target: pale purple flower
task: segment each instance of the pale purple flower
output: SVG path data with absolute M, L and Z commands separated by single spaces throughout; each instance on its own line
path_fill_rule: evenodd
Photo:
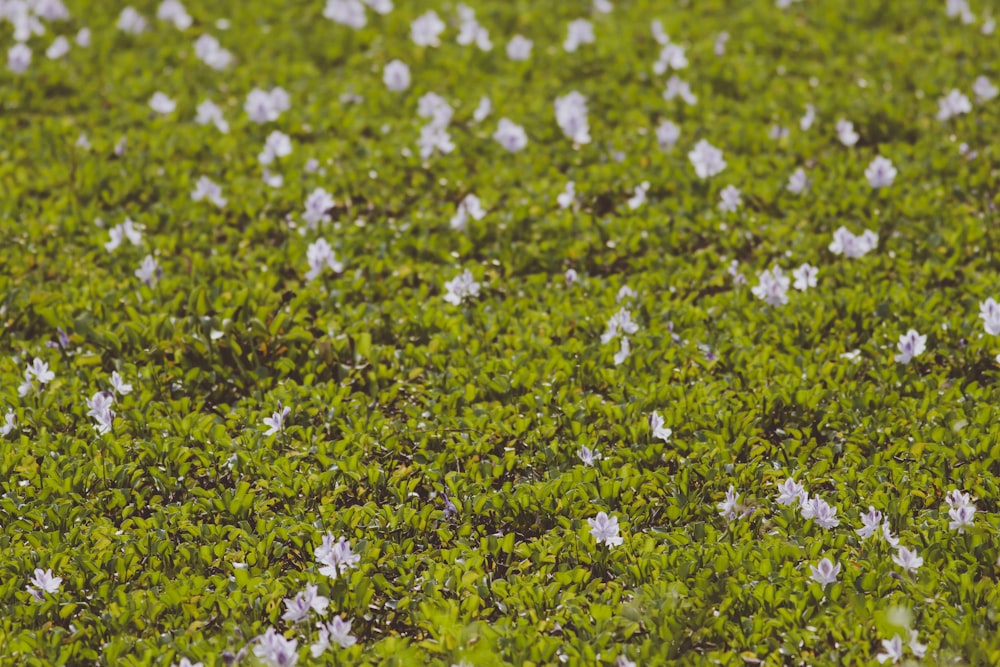
M 109 231 L 110 240 L 104 244 L 107 251 L 112 252 L 118 248 L 122 242 L 126 238 L 134 245 L 141 245 L 142 241 L 142 235 L 140 230 L 135 227 L 131 219 L 127 218 L 124 222 L 112 227 Z
M 801 502 L 803 497 L 807 497 L 804 485 L 795 482 L 794 478 L 789 477 L 782 483 L 777 485 L 779 494 L 776 501 L 779 505 L 786 506 Z
M 445 301 L 453 305 L 460 305 L 467 298 L 476 298 L 479 294 L 480 288 L 480 284 L 474 280 L 472 273 L 467 268 L 464 271 L 450 281 L 447 281 L 444 286 L 446 291 L 444 298 Z
M 993 99 L 998 96 L 998 88 L 991 83 L 987 77 L 983 76 L 978 76 L 973 85 L 973 92 L 978 103 L 984 103 Z
M 196 201 L 201 201 L 206 198 L 215 205 L 220 208 L 224 207 L 228 200 L 222 196 L 222 191 L 221 187 L 206 176 L 201 176 L 197 182 L 195 190 L 191 194 L 192 200 Z
M 75 38 L 75 42 L 76 42 L 78 46 L 85 48 L 89 47 L 91 43 L 91 32 L 89 28 L 84 27 L 79 30 Z
M 53 576 L 52 569 L 43 570 L 37 567 L 34 571 L 33 576 L 29 581 L 29 585 L 26 587 L 28 592 L 38 600 L 43 600 L 46 593 L 53 595 L 59 592 L 62 580 L 62 578 Z
M 903 647 L 902 640 L 898 634 L 893 636 L 891 640 L 882 640 L 883 651 L 876 655 L 877 661 L 881 664 L 888 662 L 893 663 L 897 663 L 902 659 L 903 653 Z
M 806 190 L 809 187 L 810 181 L 804 169 L 799 166 L 792 174 L 789 179 L 786 189 L 794 194 L 800 194 Z
M 680 127 L 674 123 L 668 120 L 663 120 L 657 127 L 655 131 L 657 143 L 660 149 L 665 151 L 673 148 L 679 139 L 680 135 Z
M 718 34 L 714 43 L 713 48 L 714 53 L 718 58 L 725 54 L 726 45 L 730 36 L 728 32 L 724 31 Z
M 883 514 L 870 505 L 868 512 L 861 515 L 862 527 L 854 530 L 861 539 L 866 539 L 874 534 L 881 529 Z
M 327 222 L 331 219 L 327 211 L 334 207 L 335 202 L 331 195 L 323 188 L 315 188 L 305 201 L 305 211 L 302 217 L 310 229 L 315 227 L 322 222 Z
M 619 534 L 619 526 L 617 517 L 609 517 L 607 513 L 602 511 L 598 513 L 595 518 L 587 519 L 587 521 L 590 526 L 590 533 L 594 537 L 598 544 L 604 543 L 609 548 L 621 545 L 624 540 Z
M 968 113 L 972 110 L 972 105 L 968 98 L 957 89 L 953 89 L 944 97 L 939 100 L 939 110 L 937 114 L 937 119 L 941 121 L 946 121 L 955 116 Z
M 769 131 L 769 138 L 773 140 L 780 140 L 789 136 L 790 132 L 788 129 L 778 124 L 774 124 Z
M 144 16 L 131 6 L 128 6 L 121 11 L 116 25 L 119 30 L 128 34 L 137 35 L 145 31 L 147 26 L 147 22 Z
M 663 94 L 664 100 L 671 101 L 679 96 L 687 105 L 692 106 L 697 103 L 697 96 L 693 94 L 689 83 L 674 75 L 667 82 L 667 86 Z
M 634 299 L 637 295 L 636 291 L 628 285 L 623 285 L 619 290 L 616 295 L 616 303 L 620 303 L 625 300 L 630 299 Z
M 518 125 L 506 118 L 501 118 L 498 123 L 498 127 L 493 136 L 494 140 L 501 144 L 504 148 L 513 153 L 518 152 L 527 146 L 528 141 L 526 133 L 523 127 Z
M 579 276 L 576 270 L 572 268 L 568 268 L 564 274 L 564 279 L 567 285 L 567 286 L 571 286 L 579 280 Z
M 125 382 L 124 381 L 118 371 L 113 371 L 110 377 L 109 382 L 113 390 L 117 393 L 123 396 L 131 393 L 133 389 L 132 385 Z
M 173 23 L 178 30 L 185 30 L 192 25 L 193 21 L 181 2 L 178 0 L 163 0 L 160 4 L 157 11 L 157 20 Z
M 408 66 L 400 60 L 396 59 L 391 61 L 384 67 L 383 74 L 383 81 L 388 89 L 393 92 L 401 92 L 406 90 L 410 86 L 411 80 L 410 70 Z
M 142 261 L 139 268 L 135 270 L 134 275 L 149 286 L 151 287 L 155 285 L 162 271 L 156 259 L 151 255 L 146 255 Z
M 220 108 L 209 100 L 204 100 L 197 108 L 197 112 L 195 122 L 201 125 L 214 124 L 219 131 L 224 134 L 229 133 L 229 124 L 225 119 Z
M 290 100 L 286 91 L 279 87 L 275 87 L 270 92 L 257 88 L 253 89 L 247 96 L 244 106 L 245 111 L 253 122 L 262 123 L 272 122 L 278 119 L 280 115 L 290 108 Z
M 255 638 L 253 652 L 260 661 L 269 667 L 292 667 L 296 664 L 298 659 L 296 639 L 287 639 L 272 628 L 268 628 L 265 634 Z
M 207 34 L 203 34 L 196 40 L 194 45 L 196 57 L 211 68 L 220 71 L 227 68 L 233 62 L 233 56 L 231 52 L 222 47 L 218 39 L 211 35 Z
M 592 467 L 595 463 L 603 457 L 597 449 L 591 449 L 584 445 L 582 445 L 577 452 L 577 455 L 585 466 Z
M 568 32 L 567 37 L 563 44 L 563 48 L 568 52 L 575 52 L 580 45 L 594 43 L 595 39 L 592 23 L 585 19 L 577 19 L 572 21 L 568 25 Z
M 630 343 L 628 337 L 623 336 L 621 339 L 619 351 L 613 355 L 613 363 L 617 366 L 625 362 L 631 352 Z
M 855 132 L 854 127 L 852 122 L 845 120 L 838 120 L 836 124 L 836 132 L 841 143 L 848 147 L 851 147 L 855 145 L 859 139 L 859 135 Z
M 479 103 L 473 113 L 473 118 L 474 122 L 481 122 L 491 114 L 492 110 L 492 103 L 489 97 L 484 96 L 480 99 Z
M 324 614 L 329 604 L 329 599 L 318 594 L 318 586 L 311 584 L 307 584 L 304 590 L 300 592 L 293 598 L 287 598 L 283 601 L 286 606 L 286 611 L 281 618 L 292 623 L 297 623 L 307 617 L 310 611 L 314 611 L 320 615 Z
M 458 4 L 458 10 L 461 18 L 461 22 L 459 28 L 459 34 L 456 39 L 459 44 L 464 46 L 475 44 L 481 51 L 488 51 L 492 49 L 492 43 L 490 39 L 488 30 L 477 22 L 474 10 L 464 5 Z
M 273 413 L 271 417 L 266 417 L 262 420 L 265 426 L 270 428 L 263 434 L 268 437 L 284 430 L 284 424 L 291 412 L 290 407 L 284 405 L 279 401 L 277 410 Z
M 601 343 L 606 344 L 619 335 L 633 334 L 638 331 L 638 326 L 631 318 L 631 314 L 628 309 L 623 307 L 608 320 L 606 332 L 601 336 Z
M 747 282 L 745 277 L 738 269 L 739 265 L 739 261 L 735 259 L 732 259 L 727 269 L 727 272 L 732 278 L 734 285 L 743 285 Z
M 672 429 L 665 427 L 665 421 L 658 411 L 653 411 L 649 417 L 650 428 L 652 437 L 660 439 L 668 443 L 672 435 Z
M 921 658 L 925 657 L 928 646 L 919 642 L 918 631 L 914 630 L 910 630 L 910 640 L 908 645 L 910 649 L 916 657 Z
M 345 574 L 348 569 L 356 568 L 361 556 L 354 553 L 348 541 L 342 537 L 335 541 L 332 534 L 326 533 L 322 539 L 321 545 L 315 549 L 314 554 L 318 563 L 322 566 L 319 570 L 320 574 L 336 579 L 340 575 Z
M 327 268 L 338 274 L 343 271 L 344 267 L 343 263 L 338 260 L 330 244 L 325 239 L 320 238 L 309 246 L 307 250 L 307 259 L 310 269 L 305 275 L 306 281 L 311 281 L 320 275 Z
M 766 270 L 758 273 L 758 284 L 751 289 L 752 294 L 772 306 L 780 306 L 788 303 L 787 292 L 791 281 L 783 272 L 779 266 L 775 266 L 770 270 Z
M 448 125 L 453 115 L 453 109 L 449 103 L 442 97 L 430 91 L 418 99 L 418 103 L 417 114 L 421 117 L 431 119 L 431 124 L 442 127 Z
M 810 499 L 803 495 L 800 505 L 800 511 L 803 518 L 812 520 L 822 528 L 829 530 L 839 525 L 839 519 L 836 518 L 837 508 L 827 503 L 820 498 L 816 497 Z
M 423 159 L 429 158 L 435 151 L 445 154 L 451 153 L 455 147 L 445 127 L 434 123 L 430 123 L 422 128 L 420 136 L 418 140 L 419 153 Z
M 587 144 L 592 140 L 589 133 L 588 112 L 586 98 L 578 92 L 574 91 L 564 96 L 557 97 L 554 103 L 555 112 L 557 123 L 567 137 L 577 144 Z
M 366 24 L 367 20 L 364 6 L 360 0 L 328 0 L 323 12 L 324 17 L 339 24 L 347 26 L 356 30 L 363 28 Z
M 857 236 L 842 226 L 833 233 L 833 242 L 829 245 L 829 249 L 832 253 L 850 258 L 860 258 L 878 246 L 878 235 L 870 230 L 865 230 L 862 235 Z
M 508 58 L 513 61 L 524 61 L 530 58 L 533 42 L 529 39 L 519 34 L 513 36 L 507 44 L 506 51 Z
M 951 508 L 948 513 L 950 519 L 948 527 L 952 530 L 957 530 L 960 534 L 964 533 L 964 529 L 973 525 L 976 509 L 974 505 L 966 505 L 964 506 Z
M 734 486 L 731 485 L 726 493 L 725 500 L 717 504 L 720 515 L 728 520 L 734 520 L 738 518 L 742 510 L 738 502 L 740 494 L 736 492 Z
M 280 131 L 274 131 L 267 137 L 263 151 L 259 154 L 258 159 L 261 165 L 269 165 L 279 158 L 286 157 L 292 153 L 292 144 L 289 136 Z
M 870 164 L 865 171 L 865 175 L 872 188 L 881 188 L 891 186 L 898 172 L 890 160 L 881 156 L 877 156 Z
M 820 584 L 824 590 L 827 585 L 836 583 L 838 577 L 841 571 L 841 566 L 839 562 L 835 564 L 828 558 L 823 558 L 818 562 L 816 566 L 810 565 L 811 577 L 814 581 Z
M 352 622 L 343 620 L 338 614 L 330 622 L 318 624 L 319 634 L 317 642 L 312 645 L 310 649 L 312 656 L 316 658 L 323 654 L 331 645 L 336 644 L 344 648 L 348 648 L 356 643 L 357 639 L 350 634 Z
M 1000 335 L 1000 303 L 999 303 L 991 297 L 980 303 L 980 312 L 979 316 L 983 321 L 986 333 L 995 336 Z
M 800 120 L 799 124 L 802 131 L 808 131 L 812 126 L 816 118 L 815 107 L 811 104 L 807 104 L 805 113 Z
M 740 207 L 742 203 L 740 190 L 733 185 L 729 185 L 720 192 L 720 202 L 718 207 L 722 212 L 731 213 L 737 211 Z
M 697 176 L 702 179 L 710 178 L 718 174 L 727 166 L 721 150 L 713 146 L 706 140 L 702 139 L 695 145 L 694 149 L 689 152 L 688 156 L 690 161 L 694 167 Z
M 17 420 L 16 415 L 13 410 L 8 410 L 5 416 L 5 421 L 0 427 L 0 437 L 5 437 L 11 433 L 17 426 Z
M 916 571 L 923 563 L 923 559 L 918 556 L 917 550 L 911 550 L 906 547 L 900 546 L 897 550 L 897 554 L 892 557 L 892 561 L 907 571 Z
M 888 521 L 884 521 L 882 525 L 882 537 L 888 544 L 894 548 L 898 547 L 899 539 L 892 534 Z
M 31 363 L 27 366 L 26 373 L 26 378 L 29 374 L 43 386 L 55 379 L 55 374 L 49 368 L 48 363 L 37 357 L 35 357 Z
M 7 65 L 9 70 L 16 74 L 21 74 L 25 72 L 31 63 L 32 53 L 31 49 L 25 43 L 17 43 L 9 48 Z
M 444 23 L 434 11 L 428 11 L 420 16 L 411 23 L 411 38 L 417 46 L 426 47 L 436 47 L 440 45 L 440 34 L 444 31 L 446 27 Z
M 662 22 L 658 19 L 651 20 L 651 31 L 655 41 L 662 46 L 668 44 L 670 41 L 669 37 L 663 27 Z
M 482 207 L 479 198 L 475 195 L 470 193 L 464 197 L 457 207 L 456 213 L 451 220 L 450 225 L 453 230 L 464 231 L 467 227 L 468 222 L 470 218 L 477 221 L 483 219 L 487 213 Z
M 971 495 L 960 491 L 956 489 L 954 489 L 945 495 L 945 500 L 949 507 L 953 508 L 966 506 L 974 504 L 974 500 Z
M 920 335 L 915 329 L 910 329 L 900 337 L 897 347 L 900 353 L 894 356 L 894 360 L 900 363 L 907 364 L 915 357 L 923 353 L 926 349 L 926 345 L 927 335 Z
M 653 66 L 653 70 L 656 75 L 661 75 L 670 69 L 678 70 L 686 68 L 689 64 L 685 53 L 685 48 L 680 45 L 672 43 L 667 43 L 662 48 L 659 57 Z
M 627 203 L 629 210 L 635 210 L 641 207 L 646 201 L 647 192 L 650 186 L 648 182 L 646 180 L 635 188 L 633 196 L 628 199 Z
M 613 10 L 613 6 L 609 0 L 593 0 L 593 6 L 595 11 L 597 12 L 606 14 L 611 12 Z
M 149 105 L 152 110 L 162 115 L 166 115 L 172 113 L 176 108 L 176 103 L 162 92 L 156 92 L 150 100 Z
M 50 45 L 46 50 L 46 57 L 52 60 L 60 59 L 70 51 L 70 41 L 64 36 L 58 36 Z
M 793 287 L 800 291 L 805 291 L 810 288 L 815 288 L 817 284 L 818 268 L 805 262 L 792 272 L 794 280 Z
M 557 196 L 557 203 L 560 208 L 565 209 L 570 207 L 574 202 L 576 198 L 575 185 L 575 181 L 568 181 L 563 192 Z

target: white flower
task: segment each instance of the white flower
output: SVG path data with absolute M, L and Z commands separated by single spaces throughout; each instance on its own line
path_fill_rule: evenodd
M 298 659 L 296 639 L 287 639 L 276 632 L 273 628 L 269 628 L 266 633 L 255 638 L 253 652 L 259 660 L 270 667 L 294 667 Z
M 46 50 L 46 57 L 52 60 L 58 59 L 64 56 L 70 49 L 70 41 L 64 36 L 58 36 Z
M 572 205 L 576 198 L 575 185 L 574 181 L 568 181 L 564 190 L 564 191 L 557 196 L 557 203 L 561 209 L 566 209 Z
M 176 108 L 176 103 L 162 92 L 156 92 L 150 100 L 149 105 L 155 112 L 164 115 L 172 113 Z
M 736 492 L 734 486 L 731 485 L 726 493 L 725 500 L 717 504 L 720 515 L 728 520 L 734 520 L 738 518 L 740 514 L 741 508 L 738 502 L 740 494 Z
M 228 201 L 222 195 L 222 191 L 221 187 L 206 176 L 201 176 L 197 182 L 196 187 L 191 196 L 194 201 L 199 201 L 207 199 L 220 208 L 224 207 Z
M 918 637 L 918 631 L 914 630 L 910 630 L 910 636 L 909 647 L 915 656 L 919 658 L 924 658 L 928 647 L 926 644 L 920 644 Z
M 283 601 L 287 609 L 281 618 L 292 623 L 296 623 L 307 617 L 310 611 L 314 611 L 320 615 L 324 614 L 329 604 L 329 599 L 318 594 L 318 586 L 307 583 L 304 590 L 300 592 L 293 598 L 287 598 Z
M 663 94 L 665 100 L 670 101 L 679 96 L 687 105 L 694 106 L 697 102 L 697 98 L 693 93 L 689 84 L 675 75 L 667 81 L 667 87 Z
M 923 559 L 919 557 L 916 550 L 911 550 L 905 547 L 899 546 L 896 555 L 892 557 L 893 562 L 908 571 L 914 571 L 920 567 L 923 563 Z
M 436 151 L 445 154 L 451 153 L 455 147 L 445 127 L 434 123 L 430 123 L 422 128 L 420 136 L 418 140 L 419 151 L 422 158 L 427 159 Z
M 985 35 L 992 35 L 996 28 L 996 20 L 992 17 L 987 17 L 983 22 L 981 29 L 981 33 Z
M 205 125 L 211 123 L 215 125 L 218 130 L 224 134 L 229 133 L 229 124 L 224 118 L 220 108 L 209 100 L 204 100 L 197 108 L 197 113 L 195 122 L 201 125 Z
M 141 245 L 142 241 L 141 231 L 135 227 L 133 222 L 128 217 L 124 222 L 114 227 L 109 230 L 110 240 L 104 244 L 108 252 L 113 252 L 120 245 L 125 237 L 134 245 Z
M 672 429 L 665 427 L 665 421 L 657 410 L 649 415 L 649 421 L 652 437 L 660 439 L 668 443 L 672 435 Z
M 788 303 L 787 291 L 791 282 L 779 266 L 775 266 L 770 271 L 766 270 L 758 273 L 759 283 L 751 289 L 752 294 L 772 306 L 784 305 Z
M 492 49 L 492 43 L 490 40 L 488 30 L 482 26 L 476 21 L 474 10 L 464 5 L 458 4 L 458 10 L 461 17 L 460 31 L 456 41 L 461 45 L 469 45 L 475 43 L 477 47 L 484 51 L 488 51 Z
M 727 269 L 727 273 L 731 276 L 735 285 L 742 285 L 746 284 L 746 277 L 738 271 L 739 261 L 734 258 L 730 263 Z
M 161 272 L 160 266 L 156 260 L 152 255 L 148 255 L 143 259 L 139 268 L 135 270 L 134 275 L 151 287 L 155 285 Z
M 716 56 L 720 57 L 725 54 L 726 43 L 729 41 L 729 33 L 724 31 L 719 33 L 714 44 L 714 52 Z
M 417 112 L 420 117 L 431 119 L 432 124 L 439 126 L 446 126 L 450 121 L 453 114 L 453 110 L 450 104 L 442 97 L 432 92 L 430 92 L 419 98 Z
M 630 210 L 635 210 L 641 207 L 646 201 L 647 192 L 650 186 L 648 182 L 643 182 L 635 188 L 633 196 L 627 200 L 627 205 Z
M 307 198 L 305 202 L 305 211 L 302 216 L 304 221 L 308 224 L 309 228 L 313 228 L 322 222 L 328 222 L 331 218 L 326 212 L 335 206 L 335 202 L 331 195 L 323 188 L 316 188 Z
M 806 190 L 809 186 L 809 180 L 804 169 L 800 167 L 796 169 L 790 177 L 786 189 L 794 194 L 800 194 Z
M 897 173 L 897 171 L 891 161 L 881 156 L 877 156 L 870 164 L 865 171 L 865 175 L 868 180 L 872 188 L 881 188 L 891 186 Z
M 807 497 L 804 486 L 798 483 L 792 478 L 788 478 L 781 484 L 777 485 L 779 494 L 776 501 L 779 505 L 786 506 L 796 503 L 801 503 L 803 497 Z
M 588 144 L 591 140 L 589 132 L 588 113 L 586 98 L 578 92 L 574 91 L 564 96 L 555 98 L 554 106 L 557 123 L 567 137 L 577 144 Z
M 609 13 L 613 10 L 613 6 L 609 0 L 593 0 L 593 4 L 594 10 L 600 13 Z
M 835 583 L 841 570 L 841 565 L 838 563 L 834 564 L 829 558 L 823 558 L 814 566 L 810 565 L 811 574 L 811 578 L 818 583 L 819 583 L 824 590 L 826 585 Z
M 32 52 L 30 48 L 24 43 L 17 43 L 10 47 L 8 51 L 8 69 L 15 74 L 20 74 L 26 71 L 31 62 Z
M 944 97 L 939 100 L 939 110 L 937 114 L 938 121 L 946 121 L 954 116 L 969 113 L 972 109 L 971 103 L 966 96 L 956 89 L 953 89 Z
M 854 131 L 854 127 L 852 122 L 845 120 L 838 120 L 836 124 L 836 131 L 838 135 L 838 139 L 847 147 L 851 147 L 855 145 L 859 139 L 859 135 Z
M 998 94 L 998 88 L 991 83 L 987 77 L 983 76 L 978 76 L 973 85 L 973 92 L 978 102 L 983 103 L 994 99 Z
M 690 161 L 694 167 L 697 176 L 702 179 L 710 178 L 718 174 L 727 166 L 721 150 L 713 146 L 706 140 L 702 139 L 695 145 L 694 149 L 689 152 L 688 156 Z
M 862 527 L 855 530 L 856 534 L 863 540 L 873 535 L 881 529 L 883 514 L 870 505 L 868 512 L 861 515 Z
M 965 493 L 953 488 L 945 497 L 945 502 L 952 508 L 967 506 L 973 504 L 973 499 L 970 494 Z
M 375 12 L 381 15 L 386 15 L 392 11 L 394 7 L 392 0 L 365 0 L 366 4 Z
M 282 113 L 290 109 L 290 100 L 286 91 L 279 87 L 275 87 L 270 92 L 257 88 L 253 89 L 247 96 L 244 106 L 245 110 L 252 121 L 258 123 L 272 122 L 278 119 Z
M 829 530 L 839 525 L 839 519 L 836 518 L 837 508 L 827 503 L 820 498 L 816 497 L 809 499 L 804 495 L 800 502 L 800 511 L 804 519 L 811 519 L 822 528 Z
M 858 258 L 863 256 L 878 246 L 878 235 L 869 230 L 865 230 L 862 235 L 857 236 L 842 226 L 835 231 L 833 235 L 833 241 L 829 246 L 829 250 L 833 253 L 838 255 L 842 254 L 846 257 L 851 258 Z
M 428 11 L 413 21 L 411 25 L 411 37 L 415 44 L 424 47 L 436 47 L 440 45 L 440 41 L 439 37 L 446 27 L 444 23 L 434 11 Z
M 805 113 L 800 120 L 800 129 L 803 131 L 809 131 L 815 120 L 815 107 L 811 104 L 807 104 Z
M 0 424 L 0 437 L 5 437 L 11 433 L 17 426 L 17 420 L 16 415 L 12 410 L 8 410 L 5 416 L 5 420 L 2 426 Z
M 660 149 L 665 151 L 673 148 L 676 144 L 680 136 L 680 127 L 674 123 L 668 120 L 663 120 L 657 127 L 655 131 L 657 143 Z
M 482 121 L 487 117 L 488 117 L 492 110 L 492 103 L 489 97 L 483 96 L 473 113 L 473 120 L 478 123 Z
M 334 272 L 339 273 L 343 271 L 344 265 L 338 260 L 330 244 L 325 239 L 320 238 L 309 246 L 307 250 L 307 259 L 310 269 L 305 275 L 306 281 L 312 281 L 328 268 Z
M 621 303 L 623 300 L 636 298 L 637 292 L 627 285 L 623 285 L 619 290 L 616 295 L 616 303 Z
M 653 64 L 653 70 L 656 75 L 662 75 L 669 69 L 677 70 L 686 68 L 689 64 L 685 54 L 685 48 L 677 44 L 668 43 L 662 47 L 658 60 Z
M 192 25 L 192 18 L 187 13 L 182 3 L 178 0 L 163 0 L 160 4 L 157 11 L 157 19 L 173 23 L 176 28 L 180 30 L 185 30 Z
M 948 527 L 952 530 L 956 530 L 960 533 L 964 533 L 964 529 L 973 525 L 976 509 L 974 505 L 966 505 L 964 506 L 951 508 L 948 513 L 950 519 Z
M 267 138 L 265 143 L 264 150 L 259 154 L 258 159 L 262 165 L 270 165 L 277 158 L 285 157 L 291 154 L 292 150 L 292 144 L 289 136 L 280 131 L 273 131 Z
M 122 31 L 129 34 L 137 35 L 145 31 L 147 24 L 146 20 L 137 10 L 130 6 L 122 9 L 117 22 L 117 28 Z
M 26 590 L 37 599 L 42 601 L 44 593 L 53 594 L 58 593 L 61 585 L 62 577 L 54 577 L 51 569 L 43 570 L 37 567 L 34 571 L 33 576 L 29 581 L 29 585 Z
M 897 345 L 900 353 L 894 356 L 894 360 L 900 363 L 907 364 L 915 357 L 919 355 L 925 351 L 927 335 L 920 335 L 915 329 L 911 329 L 901 336 Z
M 508 43 L 506 49 L 507 55 L 510 60 L 517 61 L 524 61 L 530 58 L 533 42 L 522 35 L 514 35 Z
M 194 45 L 196 57 L 210 67 L 216 70 L 222 70 L 228 67 L 232 63 L 233 59 L 232 53 L 226 49 L 224 49 L 216 38 L 208 34 L 204 34 L 196 40 Z
M 888 521 L 884 521 L 882 525 L 882 536 L 884 540 L 894 548 L 898 546 L 899 539 L 893 536 L 889 525 Z
M 741 191 L 732 185 L 729 185 L 720 192 L 720 202 L 718 206 L 721 211 L 729 213 L 737 211 L 740 207 L 742 203 L 741 198 Z
M 89 47 L 91 43 L 91 33 L 90 29 L 85 27 L 80 29 L 76 35 L 75 40 L 78 46 L 85 48 Z
M 390 62 L 386 65 L 383 71 L 383 81 L 388 89 L 393 92 L 399 92 L 404 91 L 410 86 L 411 80 L 410 69 L 406 64 L 397 59 Z
M 124 381 L 118 371 L 114 371 L 110 377 L 109 382 L 113 390 L 117 393 L 123 396 L 131 393 L 133 389 L 132 385 Z
M 630 311 L 623 307 L 610 318 L 607 324 L 607 330 L 601 337 L 601 343 L 606 344 L 619 335 L 632 334 L 638 331 L 638 325 L 632 321 Z
M 894 635 L 892 639 L 888 640 L 882 640 L 883 651 L 875 656 L 877 660 L 881 665 L 887 662 L 896 663 L 902 659 L 903 651 L 902 639 L 898 635 Z
M 465 298 L 473 298 L 479 296 L 480 284 L 474 280 L 472 273 L 467 268 L 463 272 L 450 281 L 446 282 L 444 286 L 446 291 L 444 298 L 445 301 L 453 305 L 460 305 Z
M 351 626 L 351 621 L 345 621 L 338 615 L 328 622 L 318 624 L 319 632 L 318 641 L 312 645 L 310 649 L 311 653 L 314 658 L 318 657 L 324 653 L 332 644 L 337 644 L 344 648 L 348 648 L 356 643 L 356 638 L 350 634 Z
M 364 5 L 358 0 L 328 0 L 323 12 L 324 17 L 335 22 L 352 28 L 356 30 L 364 27 L 367 22 Z
M 455 230 L 462 231 L 466 229 L 468 221 L 470 217 L 475 220 L 480 220 L 486 215 L 486 211 L 481 207 L 481 203 L 478 197 L 473 194 L 468 194 L 457 206 L 456 214 L 452 218 L 450 224 L 451 228 Z
M 816 287 L 817 283 L 818 269 L 808 263 L 804 263 L 792 272 L 794 280 L 793 288 L 802 291 Z
M 621 339 L 619 351 L 613 355 L 613 363 L 617 366 L 625 362 L 630 354 L 630 343 L 628 337 L 623 336 Z
M 597 517 L 590 519 L 586 519 L 589 525 L 591 534 L 599 544 L 603 543 L 610 548 L 623 544 L 623 539 L 619 534 L 619 526 L 617 517 L 609 517 L 606 512 L 598 512 Z
M 263 420 L 264 425 L 269 427 L 264 436 L 270 436 L 276 433 L 283 431 L 284 424 L 291 411 L 289 406 L 283 406 L 279 400 L 277 411 L 274 412 L 271 417 L 265 417 Z
M 662 46 L 670 42 L 670 40 L 663 27 L 662 22 L 658 19 L 651 20 L 651 31 L 655 41 Z
M 594 43 L 595 39 L 592 23 L 585 19 L 578 19 L 571 21 L 568 25 L 568 32 L 567 37 L 563 44 L 565 51 L 570 52 L 575 52 L 581 44 L 587 44 Z
M 602 457 L 600 453 L 596 448 L 592 450 L 583 444 L 577 452 L 578 456 L 585 466 L 593 466 L 595 462 L 601 459 Z
M 526 147 L 528 141 L 526 133 L 523 127 L 518 125 L 506 118 L 501 118 L 498 123 L 498 127 L 493 136 L 494 139 L 510 152 L 515 153 Z
M 321 545 L 315 549 L 314 555 L 318 563 L 323 566 L 319 569 L 319 573 L 334 579 L 343 574 L 349 569 L 356 568 L 361 556 L 352 551 L 350 544 L 346 539 L 341 537 L 335 541 L 333 536 L 327 532 L 322 539 Z

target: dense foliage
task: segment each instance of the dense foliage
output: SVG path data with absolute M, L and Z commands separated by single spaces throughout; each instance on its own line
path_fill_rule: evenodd
M 279 0 L 157 1 L 1 0 L 0 75 L 0 603 L 0 662 L 13 665 L 278 664 L 762 664 L 1000 664 L 998 530 L 1000 305 L 997 194 L 998 45 L 991 18 L 960 0 L 793 1 L 469 0 L 470 8 L 435 1 Z

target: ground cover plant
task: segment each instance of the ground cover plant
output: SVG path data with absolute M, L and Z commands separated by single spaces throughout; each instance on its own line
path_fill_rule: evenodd
M 0 0 L 4 69 L 0 77 L 0 602 L 0 664 L 21 665 L 807 665 L 1000 663 L 998 518 L 1000 333 L 997 42 L 990 10 L 958 0 L 473 1 L 293 0 L 144 1 Z

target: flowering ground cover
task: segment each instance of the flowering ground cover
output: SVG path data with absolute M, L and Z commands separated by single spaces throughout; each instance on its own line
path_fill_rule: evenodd
M 21 665 L 719 665 L 1000 664 L 998 518 L 1000 333 L 997 40 L 988 3 L 935 0 L 557 1 L 223 0 L 211 1 L 0 0 L 0 129 L 0 603 L 0 664 Z

